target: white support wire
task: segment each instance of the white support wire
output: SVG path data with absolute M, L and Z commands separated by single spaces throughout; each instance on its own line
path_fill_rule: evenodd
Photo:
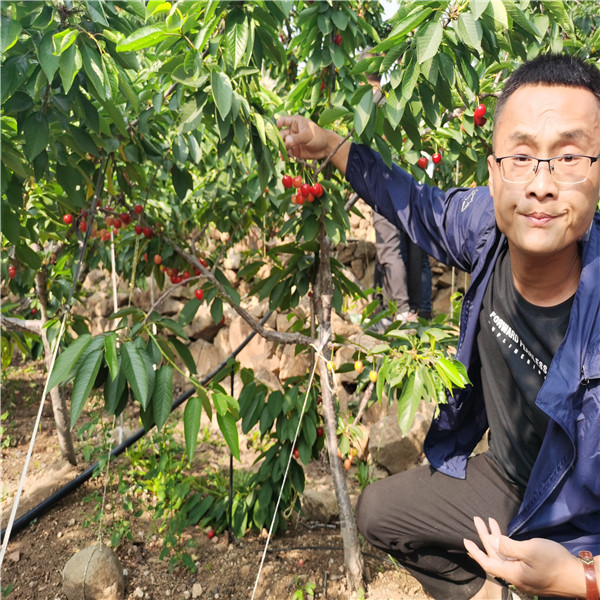
M 309 380 L 301 412 L 290 453 L 274 512 L 260 564 L 251 598 L 251 600 L 254 600 L 261 574 L 267 552 L 282 496 L 283 491 L 287 478 L 293 454 L 293 449 L 297 440 L 300 431 L 308 397 L 311 389 L 318 361 L 315 360 Z M 325 359 L 321 353 L 320 349 L 315 348 L 317 357 Z
M 64 312 L 59 333 L 56 339 L 50 368 L 48 372 L 41 400 L 27 454 L 16 494 L 13 503 L 8 523 L 5 529 L 3 544 L 0 553 L 0 571 L 5 556 L 15 518 L 28 469 L 41 420 L 44 403 L 48 393 L 48 385 L 56 360 L 61 340 L 65 330 L 66 319 L 68 312 Z

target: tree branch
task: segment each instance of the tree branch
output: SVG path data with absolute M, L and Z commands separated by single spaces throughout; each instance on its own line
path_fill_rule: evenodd
M 299 333 L 278 332 L 264 327 L 257 321 L 243 308 L 235 303 L 222 285 L 216 278 L 212 272 L 205 267 L 193 256 L 189 254 L 171 240 L 163 236 L 164 242 L 170 244 L 172 248 L 190 264 L 200 271 L 201 275 L 212 283 L 229 303 L 236 312 L 249 324 L 251 328 L 268 341 L 284 344 L 295 344 L 308 346 L 315 343 L 314 339 Z
M 0 323 L 5 330 L 8 331 L 41 335 L 41 331 L 42 325 L 40 320 L 34 319 L 19 319 L 11 317 L 1 317 Z

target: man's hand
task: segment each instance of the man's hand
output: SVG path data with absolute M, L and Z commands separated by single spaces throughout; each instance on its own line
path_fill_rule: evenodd
M 297 115 L 280 117 L 277 121 L 277 126 L 280 130 L 281 135 L 289 154 L 300 159 L 323 159 L 333 152 L 343 139 L 340 135 L 332 131 L 323 129 L 307 118 Z M 332 162 L 343 175 L 345 173 L 350 143 L 345 143 L 340 147 L 332 158 Z
M 465 539 L 464 544 L 469 554 L 487 573 L 511 583 L 527 594 L 549 596 L 586 597 L 584 572 L 580 561 L 561 545 L 553 541 L 540 538 L 535 538 L 524 541 L 516 541 L 501 534 L 500 527 L 494 519 L 489 519 L 489 530 L 481 518 L 475 517 L 474 522 L 485 551 L 481 551 L 475 543 Z

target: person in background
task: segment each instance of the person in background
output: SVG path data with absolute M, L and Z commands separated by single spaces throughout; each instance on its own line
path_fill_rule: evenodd
M 374 210 L 372 220 L 376 238 L 376 260 L 374 288 L 381 288 L 381 309 L 387 308 L 387 299 L 396 303 L 396 319 L 402 322 L 416 321 L 417 315 L 427 319 L 432 318 L 432 293 L 431 270 L 428 255 L 406 235 L 403 229 L 392 223 L 379 213 Z M 374 90 L 380 87 L 381 79 L 379 75 L 369 73 L 365 77 Z M 394 320 L 386 318 L 381 321 L 384 326 L 389 326 Z M 367 52 L 360 55 L 361 59 L 373 55 Z
M 342 137 L 298 115 L 281 117 L 277 123 L 289 153 L 301 159 L 322 159 L 339 147 L 331 160 L 359 196 L 398 227 L 403 227 L 411 239 L 437 260 L 472 274 L 462 305 L 456 359 L 464 364 L 471 383 L 447 395 L 447 403 L 440 404 L 423 445 L 429 464 L 380 480 L 366 487 L 355 506 L 358 529 L 371 544 L 389 553 L 417 578 L 432 597 L 441 600 L 508 599 L 509 590 L 485 571 L 541 597 L 598 598 L 594 565 L 600 564 L 600 218 L 597 208 L 600 195 L 600 69 L 568 54 L 543 54 L 523 64 L 508 79 L 495 107 L 492 153 L 488 156 L 489 186 L 444 191 L 421 184 L 395 164 L 389 169 L 376 151 L 362 145 L 341 142 Z M 489 451 L 472 456 L 473 449 L 489 429 Z M 487 552 L 480 554 L 470 542 L 479 535 Z M 490 520 L 491 535 L 479 517 Z M 557 585 L 555 576 L 561 572 L 566 578 Z

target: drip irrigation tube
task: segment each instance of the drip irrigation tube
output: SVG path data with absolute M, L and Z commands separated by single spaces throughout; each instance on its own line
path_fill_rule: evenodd
M 96 463 L 32 509 L 14 521 L 11 532 L 11 538 L 27 526 L 35 519 L 41 516 L 62 499 L 75 490 L 92 476 L 99 463 Z M 231 359 L 236 357 L 252 339 L 256 335 L 256 331 L 252 331 L 240 345 L 229 356 L 210 372 L 202 378 L 200 382 L 203 386 L 207 383 L 224 368 Z M 110 458 L 120 455 L 128 448 L 144 436 L 154 425 L 147 430 L 143 426 L 111 451 Z M 195 388 L 190 388 L 176 399 L 172 404 L 171 413 L 180 406 L 194 394 Z M 260 322 L 261 326 L 268 320 L 272 313 L 270 309 Z M 3 544 L 6 528 L 3 528 L 0 533 L 0 542 Z

